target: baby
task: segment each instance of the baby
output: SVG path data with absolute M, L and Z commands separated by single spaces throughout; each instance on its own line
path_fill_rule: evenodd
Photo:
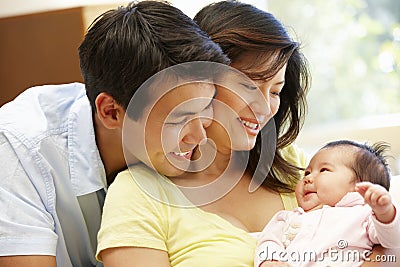
M 297 184 L 295 192 L 299 207 L 292 211 L 282 211 L 277 213 L 261 233 L 256 253 L 254 266 L 258 267 L 277 266 L 360 266 L 369 255 L 373 245 L 378 244 L 388 248 L 400 248 L 400 223 L 398 214 L 388 191 L 390 184 L 390 172 L 383 154 L 387 146 L 381 143 L 370 146 L 346 140 L 342 140 L 329 143 L 322 148 L 314 155 L 305 171 L 304 179 Z

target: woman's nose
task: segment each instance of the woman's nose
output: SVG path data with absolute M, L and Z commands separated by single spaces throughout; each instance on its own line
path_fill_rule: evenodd
M 269 116 L 271 112 L 270 106 L 267 100 L 263 96 L 262 99 L 256 100 L 251 103 L 250 102 L 250 107 L 252 111 L 252 112 L 257 119 L 264 118 Z

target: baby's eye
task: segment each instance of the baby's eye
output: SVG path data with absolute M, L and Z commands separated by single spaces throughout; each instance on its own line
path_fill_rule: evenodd
M 310 171 L 305 171 L 304 175 L 307 176 L 310 174 Z
M 330 171 L 329 170 L 328 168 L 321 168 L 320 172 Z

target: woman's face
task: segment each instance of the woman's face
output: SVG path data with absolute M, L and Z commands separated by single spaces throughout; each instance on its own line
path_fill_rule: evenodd
M 215 141 L 221 148 L 221 144 L 229 150 L 246 151 L 252 149 L 256 143 L 256 138 L 260 131 L 273 116 L 277 113 L 280 103 L 280 94 L 285 82 L 285 78 L 286 64 L 272 78 L 266 81 L 258 80 L 252 80 L 237 73 L 232 72 L 224 76 L 224 86 L 217 85 L 217 89 L 218 93 L 214 102 L 214 121 L 211 126 L 207 129 L 207 136 Z M 250 64 L 254 64 L 254 56 L 250 55 L 244 56 L 230 65 L 240 71 Z M 261 71 L 268 66 L 259 66 L 259 69 L 254 69 L 255 73 Z

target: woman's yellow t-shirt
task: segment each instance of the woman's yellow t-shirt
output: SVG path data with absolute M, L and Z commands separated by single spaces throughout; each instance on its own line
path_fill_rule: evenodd
M 226 220 L 215 214 L 207 212 L 191 205 L 178 188 L 167 179 L 144 165 L 135 165 L 128 170 L 121 172 L 109 188 L 103 210 L 102 224 L 98 236 L 98 243 L 97 254 L 104 249 L 116 247 L 131 246 L 152 248 L 167 251 L 170 258 L 171 266 L 175 267 L 190 266 L 253 266 L 254 254 L 257 240 L 247 232 L 234 226 Z M 297 205 L 293 194 L 284 194 L 282 198 L 286 208 L 291 208 Z
M 293 144 L 288 146 L 281 150 L 281 154 L 284 159 L 294 165 L 305 169 L 308 164 L 309 160 L 309 156 L 305 154 L 302 150 L 297 147 L 297 146 Z M 298 206 L 295 195 L 294 191 L 293 193 L 282 193 L 281 196 L 284 206 L 285 210 L 292 210 Z

